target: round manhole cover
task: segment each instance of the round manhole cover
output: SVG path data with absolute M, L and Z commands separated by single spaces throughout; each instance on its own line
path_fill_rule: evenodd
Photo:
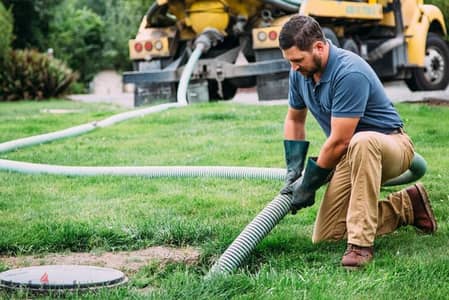
M 34 291 L 57 290 L 73 290 L 94 289 L 102 287 L 112 287 L 120 285 L 127 282 L 127 277 L 120 271 L 108 268 L 90 266 L 72 265 L 48 265 L 44 266 L 39 266 L 14 269 L 0 273 L 0 286 L 9 289 L 26 288 Z

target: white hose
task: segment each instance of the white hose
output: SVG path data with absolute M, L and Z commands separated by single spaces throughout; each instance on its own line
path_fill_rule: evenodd
M 234 179 L 247 178 L 253 179 L 282 180 L 285 178 L 285 169 L 277 168 L 238 167 L 197 166 L 98 166 L 94 167 L 82 166 L 68 166 L 40 164 L 0 159 L 0 169 L 30 174 L 49 174 L 58 175 L 81 176 L 115 175 L 120 176 L 143 176 L 152 178 L 161 177 L 214 177 Z
M 187 96 L 187 90 L 190 78 L 197 63 L 199 59 L 205 48 L 205 45 L 202 43 L 197 43 L 195 49 L 192 53 L 187 64 L 186 65 L 181 76 L 177 92 L 177 102 L 185 105 L 188 103 Z
M 6 142 L 0 144 L 0 153 L 6 152 L 29 146 L 40 144 L 51 141 L 63 138 L 75 136 L 83 134 L 93 130 L 96 128 L 96 122 L 90 123 L 73 127 L 63 130 L 51 133 L 28 137 Z
M 60 139 L 80 135 L 91 131 L 99 127 L 101 128 L 113 125 L 120 122 L 133 118 L 142 117 L 148 114 L 159 112 L 170 108 L 184 106 L 184 105 L 176 103 L 169 103 L 152 107 L 121 113 L 110 117 L 96 123 L 96 121 L 62 130 L 50 133 L 33 136 L 19 139 L 2 143 L 0 143 L 0 153 L 16 150 L 20 148 L 41 144 Z

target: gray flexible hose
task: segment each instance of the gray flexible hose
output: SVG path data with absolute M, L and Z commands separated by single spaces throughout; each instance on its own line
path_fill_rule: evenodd
M 427 164 L 424 158 L 420 154 L 415 152 L 410 166 L 408 170 L 407 170 L 402 174 L 383 183 L 382 186 L 391 186 L 400 185 L 416 181 L 422 177 L 425 173 L 427 169 Z
M 243 178 L 252 179 L 277 180 L 284 180 L 285 176 L 285 169 L 281 168 L 234 167 L 214 166 L 125 166 L 121 167 L 117 166 L 98 166 L 94 167 L 80 166 L 68 166 L 41 164 L 32 163 L 0 159 L 0 169 L 10 171 L 29 174 L 47 174 L 73 176 L 95 176 L 104 175 L 127 176 L 143 176 L 152 178 L 163 177 L 213 177 L 233 179 L 239 179 Z
M 178 88 L 177 93 L 177 102 L 184 105 L 188 103 L 187 94 L 187 90 L 189 81 L 195 67 L 206 46 L 202 43 L 198 43 L 195 48 L 190 57 L 183 71 L 180 79 Z
M 218 274 L 228 274 L 238 267 L 257 245 L 280 221 L 291 210 L 291 197 L 280 194 L 262 210 L 251 223 L 246 226 L 245 228 L 230 246 L 226 250 L 212 267 L 206 277 L 207 279 Z
M 0 153 L 16 150 L 24 147 L 31 146 L 69 137 L 77 136 L 91 131 L 99 127 L 101 128 L 113 125 L 126 120 L 138 117 L 142 117 L 148 114 L 160 112 L 170 108 L 184 106 L 183 104 L 173 103 L 170 103 L 164 104 L 147 108 L 120 113 L 98 122 L 93 122 L 50 133 L 33 136 L 19 139 L 2 143 L 0 143 Z
M 91 122 L 93 123 L 89 123 L 73 127 L 63 130 L 46 134 L 38 135 L 19 139 L 2 143 L 0 145 L 0 153 L 16 150 L 24 147 L 31 146 L 63 138 L 75 136 L 83 134 L 93 130 L 96 128 L 96 122 Z

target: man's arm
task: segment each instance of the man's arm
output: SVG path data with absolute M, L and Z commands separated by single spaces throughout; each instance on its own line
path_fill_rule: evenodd
M 286 140 L 305 140 L 305 124 L 307 112 L 307 109 L 298 110 L 291 107 L 289 107 L 285 120 L 284 125 L 284 135 Z
M 359 117 L 351 118 L 341 118 L 331 117 L 331 133 L 321 148 L 317 161 L 317 165 L 323 168 L 330 169 L 335 167 L 338 163 L 343 154 L 346 152 L 351 139 L 354 134 L 355 130 L 360 119 Z

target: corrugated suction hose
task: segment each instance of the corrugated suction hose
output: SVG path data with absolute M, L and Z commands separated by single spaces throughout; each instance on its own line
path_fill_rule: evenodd
M 212 267 L 206 277 L 209 278 L 218 274 L 226 274 L 230 273 L 239 266 L 248 256 L 257 245 L 289 212 L 291 208 L 291 197 L 281 194 L 280 194 L 262 210 L 250 224 L 245 227 L 245 228 L 231 245 L 226 250 Z

